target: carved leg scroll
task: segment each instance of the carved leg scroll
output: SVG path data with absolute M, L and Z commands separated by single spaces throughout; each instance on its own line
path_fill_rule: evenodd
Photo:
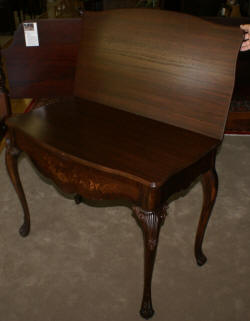
M 22 226 L 20 227 L 19 231 L 20 235 L 24 237 L 28 235 L 30 230 L 30 218 L 29 211 L 27 203 L 25 196 L 20 180 L 18 171 L 17 162 L 20 152 L 18 149 L 11 145 L 10 139 L 6 139 L 6 165 L 10 178 L 19 198 L 24 212 L 24 222 Z
M 195 247 L 195 255 L 198 265 L 201 266 L 205 263 L 207 259 L 202 250 L 202 244 L 206 229 L 216 198 L 218 187 L 218 179 L 217 174 L 215 169 L 211 169 L 202 176 L 203 195 L 203 206 L 199 222 L 196 236 Z
M 144 211 L 140 208 L 134 206 L 133 210 L 141 227 L 143 231 L 144 239 L 145 252 L 144 257 L 144 290 L 142 303 L 140 313 L 143 318 L 147 319 L 153 316 L 154 312 L 152 304 L 151 293 L 151 284 L 154 265 L 157 247 L 160 228 L 164 222 L 165 216 L 165 208 L 157 211 L 152 212 L 148 212 Z

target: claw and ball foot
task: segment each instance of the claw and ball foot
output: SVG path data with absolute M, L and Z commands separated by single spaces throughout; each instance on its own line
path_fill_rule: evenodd
M 200 266 L 204 265 L 207 259 L 202 250 L 202 244 L 206 229 L 216 198 L 217 193 L 218 189 L 218 179 L 217 174 L 214 168 L 205 173 L 202 177 L 203 195 L 203 205 L 201 214 L 198 226 L 195 244 L 195 255 L 197 263 Z
M 149 212 L 145 211 L 138 207 L 134 207 L 133 210 L 140 226 L 141 226 L 143 232 L 144 240 L 144 289 L 142 303 L 141 307 L 140 314 L 143 318 L 148 319 L 152 317 L 154 313 L 151 296 L 151 287 L 153 271 L 156 253 L 160 228 L 163 223 L 165 218 L 166 212 L 165 208 L 155 211 Z
M 30 218 L 29 211 L 26 199 L 21 183 L 19 175 L 18 170 L 17 164 L 18 158 L 21 152 L 14 146 L 12 144 L 9 138 L 6 141 L 6 167 L 12 183 L 20 200 L 23 209 L 24 215 L 24 222 L 22 226 L 20 227 L 19 231 L 20 235 L 24 237 L 28 235 L 30 230 Z

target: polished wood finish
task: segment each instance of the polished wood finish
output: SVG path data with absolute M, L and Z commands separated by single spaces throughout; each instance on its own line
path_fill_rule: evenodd
M 218 177 L 214 166 L 210 170 L 203 174 L 201 178 L 203 189 L 203 206 L 197 231 L 196 239 L 195 244 L 195 255 L 197 262 L 197 264 L 201 266 L 205 263 L 207 259 L 202 250 L 202 244 L 205 230 L 215 202 L 217 194 L 218 188 Z
M 216 25 L 188 15 L 158 10 L 142 9 L 139 16 L 138 9 L 129 9 L 131 10 L 105 11 L 93 19 L 90 13 L 83 21 L 82 41 L 80 52 L 85 58 L 79 62 L 76 74 L 75 95 L 83 98 L 112 106 L 216 138 L 222 138 L 225 123 L 234 83 L 235 55 L 230 55 L 235 43 L 243 32 L 229 27 L 220 27 Z M 181 18 L 182 33 L 174 23 Z M 209 39 L 204 35 L 209 28 Z M 223 59 L 221 61 L 221 52 L 224 46 Z M 101 39 L 97 44 L 95 40 L 97 36 Z
M 143 293 L 142 304 L 140 312 L 141 316 L 147 319 L 153 316 L 154 312 L 152 304 L 151 293 L 151 284 L 156 253 L 157 248 L 160 229 L 164 222 L 166 214 L 166 209 L 164 206 L 152 212 L 145 211 L 138 207 L 133 208 L 134 213 L 143 231 L 144 241 L 144 250 L 145 248 L 144 257 L 144 289 Z
M 168 12 L 139 10 L 121 10 L 91 14 L 84 17 L 80 48 L 76 68 L 76 76 L 73 91 L 71 86 L 67 91 L 62 79 L 55 80 L 54 73 L 57 69 L 61 78 L 65 72 L 66 84 L 74 84 L 68 72 L 74 64 L 52 66 L 51 62 L 55 59 L 56 51 L 48 51 L 46 46 L 48 64 L 32 60 L 31 69 L 24 77 L 24 81 L 17 82 L 13 72 L 12 59 L 17 63 L 14 47 L 21 42 L 19 32 L 13 46 L 5 55 L 13 77 L 10 81 L 15 94 L 33 93 L 47 97 L 55 90 L 55 95 L 66 96 L 71 93 L 72 97 L 64 98 L 25 114 L 7 118 L 8 132 L 6 162 L 9 174 L 24 209 L 24 223 L 20 231 L 22 236 L 27 236 L 30 228 L 29 212 L 17 170 L 17 160 L 20 152 L 25 152 L 42 174 L 49 178 L 63 191 L 74 196 L 77 203 L 83 198 L 95 200 L 125 200 L 130 206 L 143 232 L 144 240 L 144 289 L 140 314 L 147 319 L 154 314 L 151 293 L 151 285 L 160 229 L 164 221 L 170 196 L 188 187 L 197 178 L 201 176 L 204 193 L 204 200 L 195 243 L 195 254 L 198 265 L 202 265 L 207 260 L 202 250 L 202 243 L 207 225 L 217 193 L 217 176 L 215 168 L 216 153 L 221 141 L 233 87 L 236 60 L 242 37 L 239 30 L 214 25 L 194 17 Z M 43 57 L 43 44 L 37 50 L 37 56 Z M 19 58 L 22 65 L 25 50 L 21 49 Z M 184 22 L 180 31 L 179 21 Z M 191 35 L 184 33 L 186 27 Z M 53 72 L 47 73 L 49 65 Z M 57 51 L 61 52 L 58 44 Z
M 8 73 L 8 77 L 10 86 L 10 93 L 12 98 L 26 98 L 49 97 L 72 95 L 74 83 L 76 61 L 81 35 L 81 19 L 76 18 L 74 19 L 63 19 L 37 20 L 40 47 L 26 47 L 24 40 L 24 32 L 21 24 L 15 35 L 12 45 L 4 51 Z
M 17 162 L 21 152 L 19 149 L 17 149 L 11 141 L 12 138 L 8 138 L 6 141 L 6 165 L 10 178 L 20 200 L 21 204 L 23 208 L 24 216 L 24 221 L 19 230 L 20 235 L 24 237 L 28 235 L 30 230 L 30 216 L 28 206 L 26 199 L 19 176 Z
M 19 148 L 27 153 L 40 169 L 67 193 L 83 195 L 87 198 L 102 199 L 118 198 L 131 200 L 136 204 L 142 205 L 145 210 L 151 210 L 160 205 L 160 194 L 164 193 L 165 197 L 173 192 L 172 188 L 176 187 L 180 179 L 179 173 L 185 174 L 188 179 L 187 185 L 197 176 L 196 167 L 199 172 L 205 172 L 211 167 L 209 160 L 214 149 L 220 144 L 218 140 L 180 128 L 96 103 L 76 98 L 36 109 L 27 114 L 14 116 L 6 122 L 10 128 L 19 127 L 20 133 L 15 137 L 15 142 Z M 41 159 L 39 149 L 46 151 L 46 157 Z M 62 168 L 59 161 L 63 150 L 64 163 Z M 98 181 L 108 179 L 108 183 L 104 186 Z M 71 144 L 80 140 L 83 148 L 79 148 L 78 144 Z M 151 197 L 144 199 L 146 190 Z M 171 179 L 171 187 L 166 183 Z M 27 140 L 28 135 L 32 137 Z M 89 191 L 90 186 L 94 187 Z
M 250 110 L 248 111 L 242 111 L 236 112 L 238 111 L 233 111 L 229 113 L 226 125 L 226 132 L 232 133 L 233 132 L 240 134 L 241 133 L 245 132 L 249 134 L 250 132 Z
M 81 19 L 64 19 L 62 20 L 58 19 L 52 22 L 54 26 L 40 25 L 44 21 L 38 21 L 39 25 L 39 38 L 51 42 L 51 52 L 59 50 L 60 43 L 57 47 L 58 36 L 64 38 L 64 33 L 70 31 L 70 47 L 64 48 L 63 52 L 64 66 L 68 66 L 68 70 L 65 69 L 64 74 L 60 76 L 65 79 L 66 75 L 68 79 L 63 81 L 58 77 L 49 80 L 50 84 L 45 83 L 49 81 L 46 79 L 47 73 L 52 71 L 56 75 L 60 75 L 62 65 L 55 65 L 48 53 L 46 62 L 43 62 L 43 67 L 39 71 L 40 66 L 36 66 L 38 70 L 36 77 L 43 75 L 40 81 L 46 87 L 40 87 L 40 83 L 27 86 L 25 79 L 31 80 L 29 74 L 31 67 L 31 63 L 34 67 L 34 51 L 40 61 L 44 61 L 44 56 L 40 51 L 27 49 L 23 44 L 23 33 L 22 26 L 19 27 L 18 34 L 14 39 L 22 39 L 22 41 L 15 42 L 6 53 L 7 60 L 16 61 L 16 65 L 9 64 L 10 81 L 13 86 L 11 93 L 11 97 L 40 97 L 41 94 L 44 97 L 59 95 L 71 95 L 74 85 L 74 71 L 76 62 L 76 58 L 79 46 L 81 30 Z M 249 89 L 250 85 L 249 81 L 250 67 L 250 53 L 239 53 L 236 69 L 236 76 L 235 85 L 232 97 L 232 102 L 239 103 L 246 101 L 250 101 Z M 242 131 L 250 131 L 250 114 L 247 110 L 238 112 L 234 110 L 229 110 L 228 119 L 226 125 L 226 130 L 239 132 Z M 250 22 L 250 18 L 241 18 L 201 17 L 215 24 L 220 24 L 229 26 L 233 26 L 238 29 L 240 24 Z M 19 57 L 22 56 L 23 63 L 19 65 Z M 53 23 L 58 21 L 58 27 Z M 47 62 L 49 66 L 45 67 Z M 50 51 L 48 48 L 45 49 Z

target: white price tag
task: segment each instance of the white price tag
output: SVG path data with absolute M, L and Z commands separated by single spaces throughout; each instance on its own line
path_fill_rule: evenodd
M 35 22 L 30 22 L 26 23 L 23 23 L 24 31 L 26 46 L 28 47 L 39 46 L 38 32 L 37 27 L 37 23 Z

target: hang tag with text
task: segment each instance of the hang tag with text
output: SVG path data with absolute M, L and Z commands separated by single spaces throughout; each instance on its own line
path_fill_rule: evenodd
M 28 23 L 23 23 L 25 39 L 26 46 L 29 47 L 39 46 L 38 32 L 37 27 L 37 23 L 35 22 L 26 22 Z

